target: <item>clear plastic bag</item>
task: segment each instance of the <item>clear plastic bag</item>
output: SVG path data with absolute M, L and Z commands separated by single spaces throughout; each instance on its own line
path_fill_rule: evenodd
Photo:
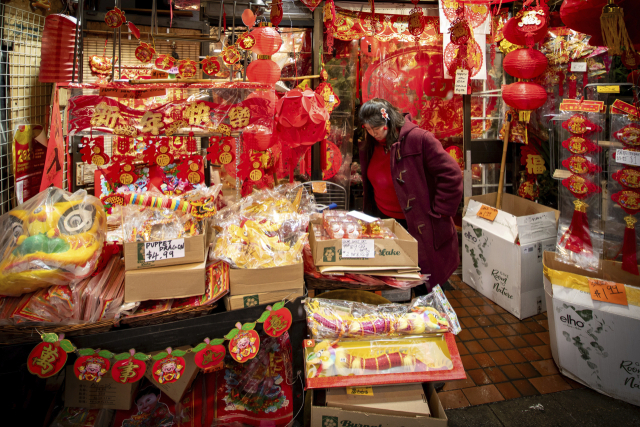
M 106 216 L 102 203 L 82 190 L 72 194 L 57 188 L 49 188 L 0 217 L 0 249 L 2 256 L 0 263 L 0 295 L 16 296 L 54 285 L 66 285 L 76 283 L 91 275 L 95 269 L 102 249 L 106 231 Z
M 309 298 L 304 301 L 304 305 L 307 316 L 307 324 L 313 339 L 340 339 L 344 338 L 361 339 L 370 339 L 378 337 L 393 337 L 405 335 L 419 335 L 431 333 L 452 332 L 457 334 L 460 330 L 460 326 L 453 310 L 438 285 L 435 290 L 427 295 L 414 299 L 410 305 L 400 304 L 384 304 L 378 306 L 357 302 L 316 298 Z

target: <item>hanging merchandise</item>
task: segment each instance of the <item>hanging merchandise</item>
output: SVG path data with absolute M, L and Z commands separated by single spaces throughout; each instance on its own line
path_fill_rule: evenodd
M 152 373 L 154 380 L 160 384 L 168 384 L 173 383 L 180 379 L 186 366 L 186 361 L 182 356 L 186 354 L 186 351 L 178 350 L 173 351 L 172 348 L 167 348 L 165 352 L 159 353 L 153 357 L 155 361 L 152 368 Z
M 456 162 L 462 171 L 463 169 L 464 171 L 464 162 L 462 150 L 460 147 L 456 146 L 450 146 L 445 149 L 445 150 Z
M 64 339 L 64 334 L 57 335 L 55 334 L 41 334 L 43 342 L 39 343 L 29 354 L 27 362 L 27 367 L 29 372 L 41 378 L 48 378 L 58 373 L 65 366 L 67 359 L 67 354 L 76 350 L 76 347 L 68 340 Z
M 196 76 L 197 72 L 197 65 L 195 61 L 191 60 L 180 60 L 178 63 L 178 73 L 181 78 L 192 78 Z
M 147 368 L 145 361 L 147 356 L 140 353 L 136 353 L 134 349 L 130 349 L 129 354 L 123 353 L 114 356 L 115 361 L 111 370 L 112 378 L 119 383 L 123 384 L 136 382 L 143 378 Z
M 135 55 L 138 60 L 143 63 L 148 63 L 152 60 L 155 55 L 155 50 L 149 43 L 140 42 L 140 44 L 135 50 Z
M 104 20 L 106 24 L 111 28 L 116 29 L 120 27 L 126 22 L 126 18 L 124 12 L 117 7 L 113 7 L 115 8 L 106 12 Z
M 104 137 L 102 136 L 93 138 L 87 137 L 83 137 L 81 142 L 82 146 L 79 153 L 83 154 L 81 160 L 89 164 L 93 164 L 97 166 L 104 166 L 110 162 L 109 156 L 105 153 L 104 144 Z
M 282 45 L 282 38 L 277 30 L 269 25 L 263 25 L 253 30 L 251 34 L 255 38 L 255 43 L 251 49 L 253 53 L 257 54 L 257 60 L 252 61 L 247 68 L 246 73 L 248 80 L 252 82 L 260 82 L 273 85 L 280 79 L 281 69 L 271 58 L 273 54 L 277 53 Z
M 325 166 L 323 167 L 323 171 L 322 180 L 328 180 L 336 176 L 339 171 L 342 164 L 342 154 L 339 148 L 333 143 L 327 140 L 324 140 L 326 146 L 325 153 Z
M 113 355 L 108 351 L 96 352 L 90 349 L 90 354 L 83 354 L 82 351 L 77 352 L 82 356 L 77 358 L 74 364 L 74 374 L 78 380 L 99 383 L 102 378 L 108 372 L 111 365 L 108 358 Z M 107 357 L 103 357 L 100 353 L 107 355 Z
M 549 9 L 546 3 L 548 0 L 535 0 L 535 7 L 532 1 L 525 3 L 525 7 L 520 11 L 506 23 L 503 32 L 506 39 L 511 43 L 517 45 L 522 45 L 531 47 L 546 36 L 549 16 Z
M 440 22 L 439 27 L 441 33 L 446 33 L 451 26 L 452 22 L 454 22 L 461 12 L 467 20 L 474 33 L 483 34 L 490 34 L 491 30 L 491 16 L 489 4 L 482 4 L 482 2 L 469 2 L 450 0 L 439 0 L 439 14 Z M 417 1 L 412 0 L 412 3 L 417 4 Z M 461 7 L 465 10 L 460 11 Z M 483 3 L 490 3 L 488 1 Z
M 282 0 L 274 0 L 271 2 L 270 21 L 273 26 L 277 28 L 282 20 L 283 16 Z
M 506 104 L 520 111 L 519 118 L 520 121 L 529 122 L 531 112 L 536 109 L 541 107 L 546 103 L 548 95 L 544 87 L 536 82 L 528 81 L 518 81 L 503 88 L 502 97 Z M 547 67 L 548 62 L 544 54 L 531 48 L 519 49 L 512 51 L 506 55 L 503 62 L 505 71 L 514 77 L 521 79 L 533 79 L 541 75 Z
M 228 46 L 223 49 L 221 56 L 224 64 L 228 66 L 231 66 L 239 62 L 242 57 L 239 51 L 235 45 L 231 45 L 233 46 Z
M 214 76 L 220 72 L 220 64 L 217 58 L 213 57 L 206 57 L 202 62 L 202 69 L 205 74 L 212 76 Z
M 319 84 L 315 91 L 318 94 L 322 96 L 328 113 L 331 114 L 340 104 L 340 100 L 337 95 L 334 91 L 330 83 L 325 82 Z
M 241 49 L 247 51 L 245 50 L 250 50 L 255 44 L 255 37 L 251 34 L 249 32 L 245 32 L 238 36 L 238 37 L 236 45 Z
M 158 56 L 158 57 L 155 61 L 155 66 L 161 70 L 166 71 L 167 71 L 175 67 L 177 63 L 176 59 L 170 55 L 164 54 Z
M 104 56 L 91 55 L 89 58 L 89 62 L 90 68 L 92 73 L 99 76 L 105 76 L 110 75 L 112 70 L 113 58 Z M 119 60 L 116 56 L 116 62 Z
M 224 359 L 226 355 L 226 349 L 222 344 L 224 343 L 224 339 L 217 339 L 211 340 L 205 337 L 204 342 L 206 346 L 197 352 L 195 356 L 195 364 L 206 373 L 216 371 L 224 368 Z
M 242 14 L 241 17 L 243 23 L 249 28 L 253 28 L 254 24 L 255 26 L 256 17 L 252 10 L 250 9 L 245 9 Z

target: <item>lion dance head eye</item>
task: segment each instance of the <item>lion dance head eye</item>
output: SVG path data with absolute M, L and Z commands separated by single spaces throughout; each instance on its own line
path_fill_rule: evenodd
M 86 232 L 91 229 L 95 220 L 95 208 L 91 205 L 77 205 L 68 209 L 61 217 L 58 223 L 58 227 L 62 234 L 70 235 L 74 235 Z

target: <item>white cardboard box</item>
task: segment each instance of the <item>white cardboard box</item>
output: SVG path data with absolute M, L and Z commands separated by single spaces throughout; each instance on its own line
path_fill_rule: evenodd
M 599 392 L 635 405 L 640 405 L 640 343 L 638 339 L 640 328 L 640 297 L 637 287 L 629 286 L 629 282 L 639 287 L 640 278 L 621 271 L 618 263 L 605 261 L 603 271 L 595 273 L 588 273 L 573 266 L 556 261 L 554 252 L 546 252 L 544 256 L 545 267 L 548 269 L 544 277 L 545 294 L 549 310 L 548 315 L 551 348 L 554 361 L 563 375 L 578 381 Z M 625 306 L 592 300 L 589 292 L 588 277 L 603 279 L 625 284 L 629 305 Z M 569 281 L 572 287 L 567 287 L 567 280 L 554 272 L 567 272 L 575 275 Z
M 504 193 L 502 207 L 493 223 L 476 215 L 482 204 L 494 207 L 496 203 L 497 193 L 467 198 L 462 230 L 462 255 L 463 281 L 515 316 L 521 319 L 546 311 L 543 283 L 543 271 L 542 258 L 544 250 L 554 250 L 556 240 L 558 211 L 516 196 Z

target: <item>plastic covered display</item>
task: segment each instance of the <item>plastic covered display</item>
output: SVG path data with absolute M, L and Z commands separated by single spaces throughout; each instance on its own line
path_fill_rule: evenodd
M 335 387 L 409 383 L 413 382 L 440 381 L 462 379 L 466 377 L 453 335 L 447 333 L 428 336 L 417 336 L 388 339 L 364 340 L 341 340 L 337 342 L 329 339 L 321 340 L 308 339 L 304 341 L 306 382 L 308 388 L 328 388 Z
M 366 339 L 407 335 L 418 335 L 450 331 L 456 334 L 461 330 L 456 315 L 438 285 L 432 292 L 427 295 L 416 298 L 409 305 L 401 304 L 393 304 L 373 305 L 357 302 L 316 298 L 309 298 L 304 301 L 304 305 L 307 315 L 307 323 L 313 339 L 339 339 L 343 338 Z
M 307 240 L 308 212 L 312 210 L 313 198 L 306 195 L 306 191 L 301 186 L 296 192 L 288 192 L 293 195 L 292 201 L 286 195 L 290 187 L 285 186 L 270 190 L 265 190 L 256 192 L 236 203 L 221 210 L 215 217 L 215 228 L 218 233 L 211 258 L 223 260 L 230 264 L 232 268 L 250 269 L 267 268 L 302 263 L 302 250 Z
M 102 249 L 106 231 L 106 215 L 102 204 L 99 199 L 89 195 L 83 190 L 72 194 L 57 188 L 49 188 L 0 217 L 0 248 L 3 257 L 0 263 L 0 295 L 16 296 L 54 285 L 66 285 L 76 283 L 92 274 L 95 269 Z

